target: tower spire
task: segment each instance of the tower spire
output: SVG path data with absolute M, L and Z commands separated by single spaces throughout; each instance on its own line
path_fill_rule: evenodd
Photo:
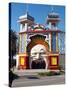
M 26 14 L 28 14 L 28 2 L 26 5 Z
M 51 7 L 51 12 L 55 11 L 54 10 L 53 4 Z

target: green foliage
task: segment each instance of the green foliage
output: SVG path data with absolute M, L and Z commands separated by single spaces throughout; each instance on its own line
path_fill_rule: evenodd
M 59 75 L 60 75 L 60 72 L 49 71 L 51 72 L 47 73 L 47 76 Z
M 16 53 L 16 48 L 17 36 L 15 31 L 14 33 L 14 31 L 10 29 L 9 32 L 9 55 L 12 56 L 10 55 L 15 55 Z
M 38 73 L 38 75 L 43 76 L 50 76 L 61 75 L 65 73 L 63 72 L 58 71 L 60 72 L 50 71 L 48 72 L 44 72 Z
M 15 62 L 14 63 L 13 56 L 16 55 L 16 49 L 17 41 L 17 37 L 16 32 L 12 31 L 14 30 L 9 29 L 9 69 L 13 67 Z
M 43 73 L 38 73 L 38 75 L 42 76 L 46 76 L 47 72 L 45 73 L 41 72 Z

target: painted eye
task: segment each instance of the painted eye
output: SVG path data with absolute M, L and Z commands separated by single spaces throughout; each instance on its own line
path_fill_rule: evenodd
M 40 55 L 46 54 L 46 52 L 41 52 Z
M 37 55 L 37 53 L 32 53 L 32 55 Z
M 33 55 L 37 55 L 37 53 L 33 53 Z

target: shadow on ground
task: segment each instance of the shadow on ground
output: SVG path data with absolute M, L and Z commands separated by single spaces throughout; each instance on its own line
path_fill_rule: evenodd
M 20 78 L 19 77 L 19 76 L 15 74 L 10 70 L 9 73 L 9 87 L 13 86 L 12 85 L 13 80 Z
M 29 75 L 30 76 L 24 76 L 28 79 L 41 79 L 37 76 Z

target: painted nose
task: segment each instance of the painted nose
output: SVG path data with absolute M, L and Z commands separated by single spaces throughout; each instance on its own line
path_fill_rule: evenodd
M 36 57 L 38 60 L 40 58 L 40 54 L 38 53 Z

